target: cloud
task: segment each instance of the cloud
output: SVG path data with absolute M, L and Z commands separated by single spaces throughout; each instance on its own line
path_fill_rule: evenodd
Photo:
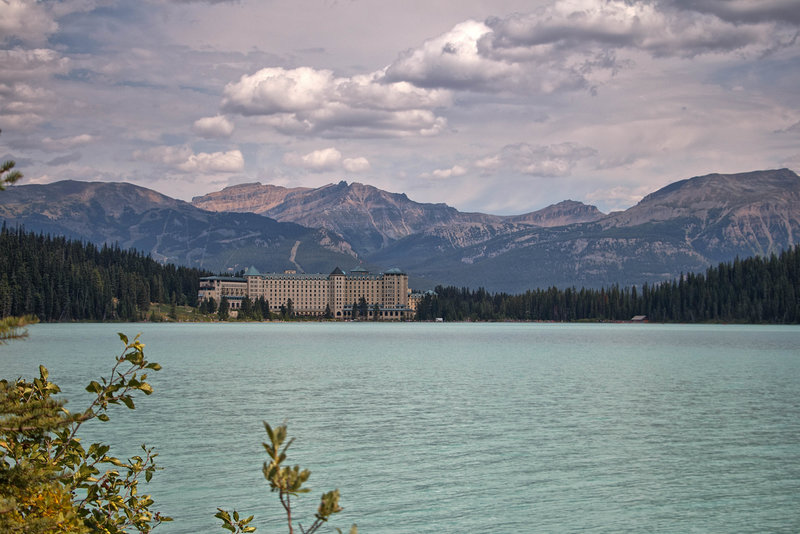
M 219 172 L 226 173 L 239 172 L 243 170 L 244 166 L 244 160 L 242 154 L 239 150 L 231 150 L 233 151 L 209 153 L 200 153 L 190 156 L 187 161 L 179 165 L 178 169 L 186 172 L 213 173 Z
M 735 23 L 748 23 L 769 22 L 786 23 L 800 26 L 800 11 L 796 0 L 761 0 L 757 1 L 745 0 L 674 0 L 673 4 L 683 9 L 712 14 L 724 20 Z
M 42 139 L 42 147 L 50 151 L 63 151 L 72 149 L 78 146 L 85 145 L 92 142 L 96 139 L 94 136 L 87 134 L 78 134 L 80 135 L 55 139 L 48 137 Z
M 439 169 L 435 170 L 431 173 L 433 177 L 443 179 L 462 176 L 467 173 L 467 169 L 460 165 L 455 165 L 448 169 Z
M 29 0 L 0 0 L 0 11 L 2 15 L 0 19 L 0 43 L 21 43 L 27 46 L 39 46 L 47 42 L 50 36 L 59 31 L 58 19 L 73 13 L 90 11 L 96 7 L 98 1 L 92 0 L 60 0 L 56 2 L 45 2 Z
M 366 158 L 362 157 L 355 158 L 346 158 L 342 160 L 342 164 L 343 168 L 349 172 L 357 173 L 358 172 L 364 172 L 370 170 L 371 166 L 369 162 Z
M 652 186 L 648 185 L 627 186 L 621 185 L 605 189 L 600 189 L 590 192 L 585 195 L 585 201 L 593 204 L 598 203 L 609 207 L 606 209 L 617 210 L 626 209 L 637 203 L 646 195 L 652 192 Z
M 505 145 L 499 153 L 486 156 L 476 161 L 475 166 L 486 171 L 509 170 L 533 176 L 548 177 L 561 177 L 570 175 L 572 170 L 578 161 L 595 156 L 598 152 L 593 148 L 573 143 L 563 143 L 552 145 L 532 145 L 525 143 Z
M 0 50 L 0 63 L 2 67 L 4 83 L 15 81 L 29 80 L 33 78 L 47 78 L 54 74 L 66 72 L 70 62 L 68 58 L 64 58 L 60 53 L 54 50 L 44 48 L 28 49 L 17 48 L 13 49 Z
M 218 116 L 201 118 L 194 122 L 193 127 L 193 131 L 200 136 L 207 138 L 220 138 L 229 137 L 232 133 L 234 129 L 233 123 L 224 116 L 216 115 Z
M 54 158 L 46 163 L 49 166 L 58 166 L 76 162 L 80 160 L 82 156 L 79 152 L 70 153 L 59 157 Z
M 719 17 L 710 10 L 706 14 L 674 8 L 681 7 L 679 2 L 674 7 L 667 3 L 613 1 L 599 2 L 588 0 L 558 0 L 549 6 L 528 14 L 514 14 L 504 18 L 491 18 L 486 23 L 492 30 L 481 42 L 482 52 L 489 57 L 515 61 L 546 61 L 554 55 L 573 53 L 589 55 L 599 49 L 610 50 L 633 48 L 645 51 L 656 57 L 665 56 L 691 57 L 702 54 L 737 52 L 749 46 L 763 50 L 771 48 L 788 35 L 779 31 L 771 24 L 732 22 Z M 713 1 L 708 4 L 720 5 Z
M 62 57 L 57 51 L 46 49 L 33 49 L 25 50 L 16 48 L 8 50 L 0 50 L 0 123 L 6 128 L 18 131 L 30 131 L 45 121 L 47 116 L 56 108 L 58 98 L 56 93 L 42 86 L 52 75 L 65 72 L 69 64 L 69 60 Z
M 166 166 L 181 172 L 206 174 L 215 173 L 228 173 L 239 172 L 244 169 L 244 159 L 240 150 L 233 150 L 224 152 L 204 153 L 194 153 L 188 146 L 162 146 L 143 151 L 136 151 L 133 155 L 134 160 L 148 161 Z
M 284 163 L 292 166 L 299 167 L 318 172 L 333 170 L 339 167 L 341 162 L 342 156 L 341 152 L 334 148 L 328 148 L 317 150 L 302 156 L 292 153 L 286 154 L 283 159 Z
M 30 131 L 43 122 L 48 112 L 52 108 L 55 98 L 55 94 L 48 90 L 25 83 L 17 83 L 5 84 L 0 81 L 0 124 L 9 130 L 22 131 Z
M 261 117 L 261 122 L 287 134 L 320 134 L 366 136 L 371 134 L 392 136 L 413 135 L 433 135 L 443 130 L 446 125 L 445 119 L 436 115 L 434 109 L 451 104 L 450 91 L 422 89 L 407 82 L 387 82 L 381 72 L 338 79 L 330 70 L 319 70 L 308 67 L 300 67 L 295 69 L 265 68 L 251 75 L 243 75 L 238 82 L 230 83 L 225 87 L 222 108 L 226 112 L 249 116 Z
M 500 91 L 549 93 L 562 90 L 591 89 L 620 70 L 634 64 L 623 56 L 629 52 L 643 51 L 652 57 L 675 57 L 688 58 L 705 54 L 731 54 L 749 51 L 759 54 L 795 44 L 797 36 L 796 28 L 788 27 L 791 20 L 796 25 L 800 15 L 795 0 L 767 0 L 764 4 L 739 0 L 699 0 L 697 9 L 689 0 L 654 2 L 634 2 L 622 0 L 557 0 L 530 13 L 516 13 L 503 17 L 490 17 L 484 22 L 464 21 L 440 36 L 427 40 L 419 47 L 405 51 L 386 69 L 386 79 L 393 82 L 408 81 L 420 87 L 490 92 Z
M 522 75 L 521 67 L 512 63 L 497 61 L 482 55 L 478 48 L 478 42 L 492 30 L 484 23 L 469 20 L 456 25 L 453 29 L 435 38 L 425 41 L 421 47 L 405 51 L 386 70 L 386 80 L 397 82 L 407 81 L 421 87 L 444 87 L 452 89 L 470 89 L 495 87 Z
M 47 37 L 58 30 L 58 25 L 44 3 L 21 0 L 0 0 L 0 11 L 4 14 L 0 18 L 0 43 L 14 40 L 29 44 L 37 45 L 46 42 Z
M 293 153 L 286 153 L 283 158 L 284 163 L 288 165 L 305 169 L 314 172 L 319 172 L 332 171 L 342 169 L 352 172 L 362 172 L 371 169 L 369 161 L 365 157 L 349 158 L 343 158 L 341 152 L 335 148 L 332 147 L 314 151 L 304 155 L 300 155 Z

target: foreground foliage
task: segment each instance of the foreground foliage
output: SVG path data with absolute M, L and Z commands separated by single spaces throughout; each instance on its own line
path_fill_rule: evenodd
M 80 412 L 71 413 L 57 396 L 61 389 L 49 379 L 48 369 L 39 366 L 39 377 L 31 380 L 0 380 L 0 532 L 32 534 L 100 532 L 106 534 L 119 534 L 133 531 L 146 533 L 171 518 L 153 510 L 154 498 L 139 491 L 140 481 L 149 482 L 158 468 L 155 461 L 159 454 L 142 444 L 140 454 L 124 460 L 111 455 L 109 445 L 95 442 L 85 448 L 78 431 L 89 421 L 108 422 L 110 408 L 118 404 L 135 410 L 134 394 L 150 395 L 154 390 L 146 380 L 149 372 L 161 370 L 160 364 L 145 360 L 144 347 L 138 336 L 131 341 L 120 332 L 123 349 L 106 376 L 91 382 L 85 389 L 94 396 L 87 408 Z M 285 512 L 289 534 L 295 533 L 295 523 L 302 534 L 316 533 L 333 515 L 341 511 L 338 489 L 323 494 L 313 521 L 306 529 L 293 515 L 292 500 L 310 491 L 305 485 L 311 472 L 298 466 L 286 466 L 287 451 L 293 440 L 287 440 L 286 424 L 274 428 L 264 422 L 269 441 L 263 444 L 268 455 L 262 470 L 272 492 L 276 492 Z M 215 517 L 222 521 L 222 528 L 234 533 L 256 532 L 251 516 L 243 519 L 238 512 L 219 509 Z M 9 318 L 0 322 L 0 341 L 25 337 L 24 327 L 30 319 Z M 358 534 L 354 524 L 349 534 Z
M 440 286 L 435 289 L 436 295 L 425 296 L 418 308 L 417 319 L 430 320 L 441 317 L 449 321 L 474 320 L 569 321 L 592 320 L 625 321 L 642 314 L 653 322 L 726 322 L 800 324 L 800 245 L 777 255 L 739 259 L 709 268 L 705 274 L 688 274 L 670 282 L 626 288 L 615 286 L 599 289 L 551 288 L 528 291 L 522 295 L 492 294 L 484 290 Z
M 45 366 L 39 366 L 39 377 L 29 382 L 23 379 L 0 381 L 0 531 L 32 533 L 47 532 L 101 532 L 111 534 L 127 532 L 132 528 L 140 532 L 149 532 L 154 526 L 171 519 L 152 510 L 153 500 L 149 495 L 138 493 L 139 480 L 149 481 L 157 468 L 155 462 L 157 454 L 143 445 L 142 453 L 125 460 L 109 455 L 110 447 L 99 442 L 84 447 L 79 436 L 80 427 L 92 420 L 108 421 L 111 405 L 122 405 L 134 410 L 134 393 L 152 394 L 152 388 L 146 380 L 148 371 L 159 371 L 161 365 L 145 360 L 142 344 L 137 337 L 132 341 L 120 333 L 124 347 L 106 378 L 91 382 L 85 389 L 94 396 L 87 409 L 76 413 L 69 412 L 62 401 L 55 398 L 61 389 L 50 380 Z
M 283 465 L 287 458 L 287 451 L 295 438 L 287 440 L 287 429 L 286 424 L 273 428 L 265 421 L 264 426 L 269 439 L 269 443 L 262 443 L 270 460 L 263 464 L 262 472 L 269 484 L 271 492 L 276 492 L 285 512 L 289 534 L 293 534 L 296 520 L 293 514 L 292 499 L 302 494 L 311 492 L 310 488 L 304 486 L 311 473 L 306 469 L 302 469 L 297 465 L 291 466 Z M 302 534 L 311 534 L 318 531 L 333 515 L 342 511 L 339 502 L 340 495 L 338 489 L 323 494 L 313 521 L 306 529 L 298 520 L 297 526 Z M 229 512 L 219 508 L 216 517 L 223 521 L 223 528 L 235 533 L 255 532 L 256 528 L 249 525 L 254 516 L 242 519 L 237 511 Z M 357 526 L 353 525 L 350 530 L 350 534 L 357 534 Z M 337 528 L 338 533 L 343 532 Z

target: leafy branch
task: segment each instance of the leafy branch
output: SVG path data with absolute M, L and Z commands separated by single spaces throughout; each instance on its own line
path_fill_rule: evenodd
M 283 465 L 287 458 L 287 451 L 295 439 L 287 439 L 287 429 L 286 424 L 273 428 L 265 421 L 264 426 L 270 443 L 262 443 L 270 461 L 264 462 L 262 472 L 269 483 L 271 492 L 277 492 L 281 504 L 286 514 L 289 534 L 294 534 L 294 521 L 292 505 L 292 498 L 311 491 L 309 488 L 303 486 L 310 476 L 310 470 L 302 469 L 297 465 L 291 466 Z M 297 526 L 301 534 L 311 534 L 317 532 L 330 517 L 344 509 L 339 505 L 340 495 L 338 489 L 323 494 L 311 525 L 307 529 L 298 521 Z M 219 513 L 215 516 L 223 521 L 223 528 L 235 533 L 254 532 L 255 527 L 246 526 L 252 520 L 252 516 L 244 520 L 239 520 L 239 514 L 235 510 L 230 513 L 219 508 Z M 349 534 L 357 534 L 357 525 L 352 525 Z M 341 529 L 335 529 L 340 533 Z
M 130 409 L 135 409 L 133 396 L 137 391 L 149 395 L 152 391 L 145 371 L 158 371 L 162 366 L 146 361 L 139 335 L 131 342 L 124 334 L 119 334 L 124 347 L 114 364 L 109 377 L 91 382 L 85 389 L 96 396 L 83 412 L 72 414 L 64 408 L 64 402 L 53 398 L 61 389 L 49 380 L 49 372 L 41 365 L 39 377 L 30 382 L 20 379 L 12 384 L 4 380 L 0 384 L 0 495 L 9 494 L 12 498 L 0 500 L 0 531 L 45 532 L 99 532 L 110 534 L 122 534 L 132 528 L 139 532 L 149 532 L 161 523 L 172 519 L 151 510 L 154 501 L 150 495 L 139 494 L 138 487 L 142 477 L 148 483 L 157 469 L 154 451 L 142 444 L 142 453 L 124 461 L 108 454 L 110 446 L 94 442 L 86 450 L 77 435 L 83 424 L 93 419 L 109 421 L 107 411 L 111 405 L 123 404 Z

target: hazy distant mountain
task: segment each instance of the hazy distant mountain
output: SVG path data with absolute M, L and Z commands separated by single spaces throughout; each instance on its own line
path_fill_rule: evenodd
M 46 185 L 20 185 L 9 188 L 0 195 L 0 218 L 10 225 L 23 225 L 29 230 L 82 239 L 96 243 L 116 243 L 125 248 L 134 248 L 148 253 L 156 260 L 219 271 L 227 269 L 238 270 L 253 265 L 264 271 L 292 268 L 308 272 L 327 272 L 333 264 L 351 265 L 355 260 L 351 247 L 337 236 L 323 229 L 310 229 L 296 224 L 279 222 L 259 215 L 243 213 L 215 213 L 199 209 L 188 203 L 170 198 L 145 188 L 126 183 L 93 183 L 73 181 L 64 181 Z
M 422 276 L 437 280 L 445 279 L 454 284 L 516 292 L 532 287 L 561 286 L 598 286 L 616 283 L 627 285 L 671 279 L 682 273 L 703 271 L 710 265 L 739 256 L 766 255 L 800 243 L 800 178 L 789 169 L 727 175 L 714 174 L 676 182 L 646 197 L 634 207 L 593 222 L 546 228 L 527 228 L 464 247 L 455 246 L 451 240 L 435 231 L 410 236 L 369 257 L 375 263 L 389 262 Z
M 288 189 L 272 185 L 246 184 L 229 187 L 221 191 L 194 198 L 192 204 L 198 207 L 214 211 L 228 211 L 260 213 L 281 221 L 294 222 L 305 226 L 332 230 L 346 239 L 358 253 L 367 255 L 380 250 L 400 239 L 427 231 L 437 231 L 462 247 L 530 226 L 552 226 L 597 220 L 604 215 L 595 207 L 572 201 L 566 201 L 532 213 L 508 217 L 478 213 L 466 213 L 441 203 L 434 204 L 413 202 L 404 194 L 392 193 L 356 182 L 349 184 L 343 181 L 314 189 L 302 188 Z

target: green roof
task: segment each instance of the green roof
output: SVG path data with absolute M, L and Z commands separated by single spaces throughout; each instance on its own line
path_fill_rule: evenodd
M 253 266 L 251 266 L 245 271 L 244 276 L 258 276 L 262 274 Z

